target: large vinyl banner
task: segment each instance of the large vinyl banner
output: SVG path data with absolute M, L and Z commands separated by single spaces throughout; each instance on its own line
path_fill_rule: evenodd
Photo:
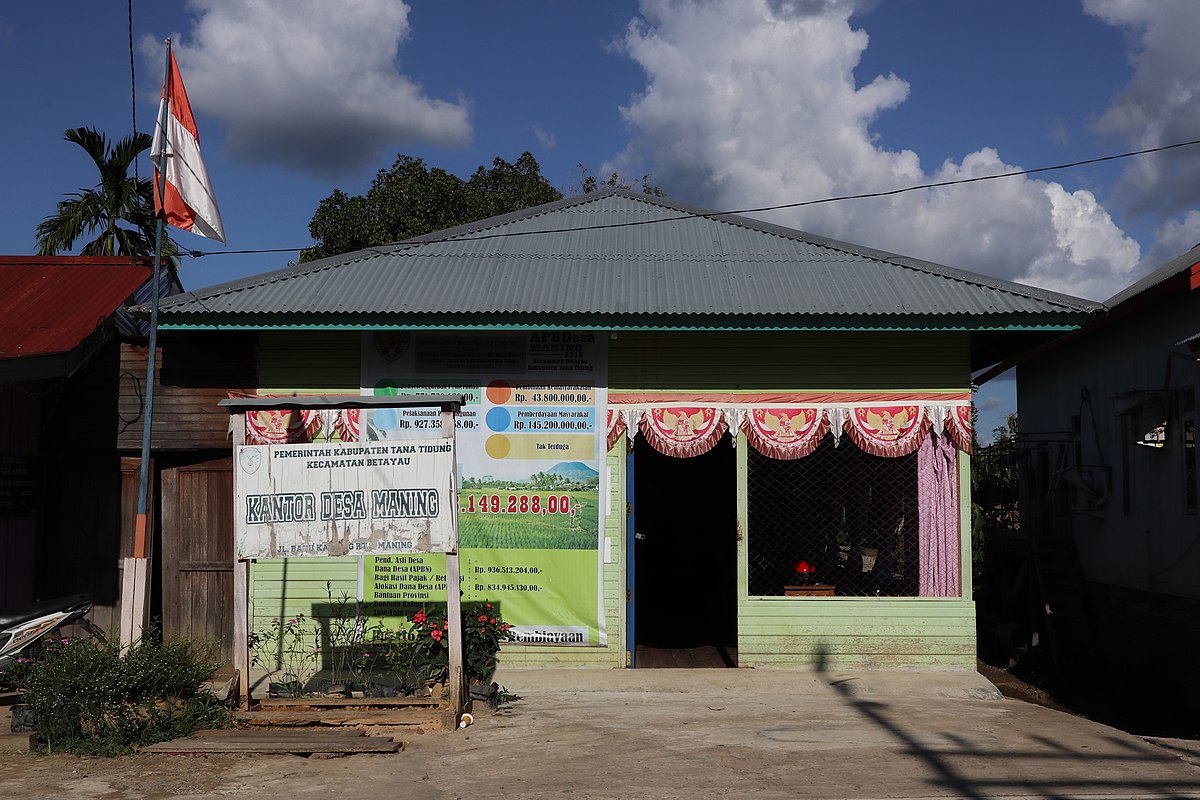
M 236 455 L 235 542 L 237 558 L 255 558 L 447 552 L 455 548 L 452 497 L 454 451 L 451 439 L 425 439 L 391 443 L 358 444 L 342 443 L 238 446 Z
M 461 570 L 465 599 L 498 603 L 518 642 L 587 645 L 606 645 L 602 597 L 600 472 L 605 451 L 606 359 L 604 335 L 588 332 L 407 333 L 382 332 L 363 335 L 363 394 L 393 396 L 458 393 L 468 398 L 457 422 L 458 505 Z M 383 605 L 396 602 L 398 615 L 415 603 L 444 601 L 444 556 L 394 555 L 367 560 L 364 600 Z M 363 443 L 403 441 L 427 435 L 439 425 L 437 410 L 364 409 L 361 425 Z

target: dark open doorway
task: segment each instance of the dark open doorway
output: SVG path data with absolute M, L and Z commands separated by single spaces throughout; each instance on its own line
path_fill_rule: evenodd
M 639 438 L 634 451 L 634 501 L 636 509 L 634 596 L 636 667 L 671 667 L 736 666 L 737 620 L 736 461 L 731 439 L 727 434 L 711 451 L 700 456 L 677 458 L 661 454 Z

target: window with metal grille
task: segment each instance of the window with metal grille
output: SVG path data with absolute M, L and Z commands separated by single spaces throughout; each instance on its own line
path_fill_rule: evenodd
M 753 596 L 776 596 L 788 594 L 852 596 L 918 596 L 919 576 L 917 456 L 881 457 L 864 452 L 845 440 L 836 449 L 827 437 L 811 455 L 793 460 L 774 459 L 748 448 L 748 593 Z

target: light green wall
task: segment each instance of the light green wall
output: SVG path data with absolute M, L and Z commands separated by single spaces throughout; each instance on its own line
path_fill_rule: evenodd
M 258 361 L 260 392 L 284 394 L 293 391 L 350 392 L 358 393 L 361 373 L 361 333 L 352 332 L 301 333 L 279 332 L 262 332 L 260 336 Z
M 968 340 L 964 333 L 833 333 L 623 332 L 609 342 L 610 391 L 656 393 L 874 390 L 885 391 L 966 391 L 970 386 Z M 739 436 L 738 481 L 739 665 L 744 666 L 908 667 L 974 668 L 975 612 L 971 596 L 969 458 L 960 457 L 961 522 L 963 598 L 750 598 L 746 588 L 747 517 L 746 498 L 746 442 Z M 625 437 L 607 456 L 608 508 L 604 534 L 610 541 L 609 562 L 604 565 L 604 604 L 609 641 L 607 648 L 509 646 L 501 652 L 504 664 L 620 667 L 625 665 Z M 263 333 L 260 342 L 260 384 L 269 392 L 358 390 L 360 333 Z M 334 592 L 356 592 L 356 559 L 267 560 L 254 565 L 251 575 L 252 613 L 257 624 L 268 622 L 282 610 L 290 614 L 326 602 L 326 580 L 333 580 Z
M 970 386 L 969 347 L 965 333 L 836 333 L 622 332 L 609 343 L 609 379 L 611 391 L 686 390 L 733 391 L 891 389 L 898 390 L 963 390 Z

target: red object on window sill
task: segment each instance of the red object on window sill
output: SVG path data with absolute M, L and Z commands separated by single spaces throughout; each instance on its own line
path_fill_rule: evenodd
M 830 596 L 835 596 L 835 586 L 828 584 L 814 584 L 796 585 L 788 585 L 784 587 L 784 596 L 793 597 Z

